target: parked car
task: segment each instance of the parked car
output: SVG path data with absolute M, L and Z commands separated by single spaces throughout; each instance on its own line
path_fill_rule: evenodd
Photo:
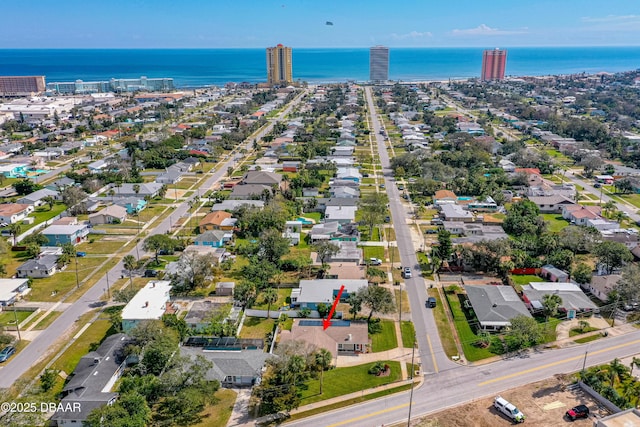
M 403 276 L 405 279 L 413 277 L 412 276 L 412 275 L 410 267 L 404 267 L 403 272 Z
M 565 415 L 572 421 L 579 418 L 588 418 L 590 412 L 589 408 L 585 405 L 581 404 L 582 405 L 578 405 L 567 411 Z
M 380 184 L 379 186 L 382 190 L 383 188 L 384 190 L 385 186 L 384 184 Z
M 76 257 L 85 257 L 87 255 L 86 252 L 80 251 L 78 252 L 76 252 Z
M 385 223 L 389 223 L 391 220 L 390 216 L 386 216 L 384 220 Z
M 600 183 L 595 183 L 594 186 L 594 188 L 601 188 L 602 186 L 602 184 Z
M 402 184 L 398 184 L 398 189 L 400 190 L 404 190 L 404 185 Z
M 146 269 L 144 273 L 144 277 L 155 277 L 158 275 L 158 271 L 156 270 L 150 269 Z
M 4 362 L 10 358 L 15 352 L 16 351 L 15 347 L 11 346 L 7 346 L 1 351 L 0 352 L 0 362 Z
M 372 265 L 378 266 L 382 264 L 382 260 L 377 258 L 370 258 L 369 263 Z
M 514 405 L 509 402 L 505 399 L 498 395 L 494 400 L 494 408 L 500 413 L 506 416 L 511 420 L 516 423 L 520 423 L 525 421 L 525 417 L 523 413 Z
M 435 308 L 437 304 L 437 301 L 435 297 L 429 297 L 426 302 L 426 307 L 429 308 Z

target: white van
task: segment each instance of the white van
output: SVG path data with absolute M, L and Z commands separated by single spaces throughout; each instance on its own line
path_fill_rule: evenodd
M 516 423 L 520 423 L 524 422 L 525 418 L 524 414 L 518 410 L 516 406 L 512 404 L 505 399 L 498 395 L 494 400 L 494 406 L 499 412 L 503 414 Z

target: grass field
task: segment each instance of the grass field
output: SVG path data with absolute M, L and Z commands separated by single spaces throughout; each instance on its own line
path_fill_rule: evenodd
M 469 323 L 466 318 L 457 294 L 446 294 L 447 299 L 451 307 L 452 312 L 456 329 L 463 348 L 466 359 L 470 361 L 476 361 L 496 355 L 487 349 L 479 347 L 475 345 L 479 338 L 473 331 Z
M 401 370 L 399 362 L 391 361 L 383 361 L 381 362 L 390 366 L 390 375 L 386 376 L 376 376 L 368 373 L 369 368 L 374 364 L 372 363 L 350 367 L 338 368 L 328 371 L 323 374 L 323 394 L 320 396 L 320 379 L 315 379 L 311 380 L 306 383 L 307 389 L 301 391 L 301 405 L 304 405 L 363 390 L 374 388 L 374 387 L 399 381 L 401 377 Z
M 458 355 L 458 353 L 452 330 L 445 312 L 445 303 L 443 302 L 438 304 L 431 310 L 434 310 L 435 318 L 436 323 L 445 354 L 449 357 Z M 428 291 L 428 296 L 435 297 L 438 301 L 442 301 L 438 288 L 430 288 Z
M 569 222 L 560 215 L 556 214 L 542 214 L 544 220 L 548 223 L 549 231 L 554 232 L 559 232 L 567 226 L 569 225 Z
M 378 333 L 371 335 L 372 341 L 372 352 L 380 352 L 389 350 L 397 347 L 397 340 L 395 328 L 393 321 L 387 320 L 381 320 L 380 323 L 382 327 L 382 331 Z
M 192 425 L 195 427 L 224 427 L 226 426 L 231 415 L 234 404 L 236 399 L 237 393 L 232 390 L 222 388 L 215 392 L 214 397 L 218 400 L 215 404 L 207 406 L 201 415 L 202 419 L 200 423 Z
M 278 298 L 277 302 L 271 304 L 271 311 L 277 310 L 284 305 L 288 305 L 290 303 L 290 299 L 292 288 L 286 288 L 284 289 L 278 289 Z M 268 304 L 264 302 L 263 294 L 259 294 L 256 300 L 258 302 L 252 306 L 253 309 L 264 310 L 268 310 Z
M 264 339 L 267 334 L 273 331 L 275 322 L 274 319 L 266 319 L 254 317 L 248 317 L 244 319 L 244 323 L 239 336 L 241 338 Z
M 530 283 L 531 282 L 540 282 L 544 281 L 543 279 L 538 276 L 534 275 L 512 275 L 511 278 L 514 283 L 518 285 L 526 285 Z
M 401 331 L 402 337 L 403 347 L 408 348 L 413 347 L 415 338 L 415 329 L 413 323 L 410 321 L 402 321 L 401 326 Z
M 367 260 L 371 258 L 378 258 L 384 261 L 385 257 L 385 248 L 382 246 L 362 246 L 364 259 Z
M 59 300 L 61 296 L 76 287 L 76 269 L 75 260 L 74 258 L 64 271 L 56 274 L 52 277 L 40 279 L 35 279 L 31 285 L 32 289 L 28 297 L 28 301 L 55 301 Z M 82 283 L 87 276 L 96 270 L 99 265 L 107 259 L 103 257 L 88 257 L 84 258 L 77 258 L 78 262 L 78 280 L 82 289 Z

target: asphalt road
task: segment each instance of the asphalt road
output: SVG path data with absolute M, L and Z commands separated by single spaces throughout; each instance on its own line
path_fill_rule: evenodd
M 395 181 L 384 139 L 380 134 L 381 124 L 375 109 L 371 88 L 366 86 L 365 90 L 370 116 L 370 129 L 377 142 L 384 178 L 385 186 L 389 201 L 389 207 L 395 230 L 397 246 L 400 254 L 400 263 L 402 267 L 410 266 L 413 278 L 405 279 L 405 288 L 408 294 L 418 347 L 418 352 L 422 365 L 422 370 L 426 373 L 435 373 L 458 365 L 450 361 L 444 352 L 440 341 L 432 310 L 425 307 L 427 296 L 425 282 L 421 275 L 419 264 L 407 221 L 410 217 L 411 213 L 401 201 L 401 196 Z
M 8 388 L 33 365 L 48 352 L 50 346 L 54 343 L 84 314 L 94 309 L 91 304 L 99 301 L 106 291 L 109 283 L 112 283 L 120 277 L 124 267 L 121 260 L 114 267 L 93 286 L 86 291 L 79 299 L 68 307 L 47 329 L 43 331 L 20 352 L 0 369 L 0 388 Z M 227 168 L 244 156 L 238 152 L 243 148 L 251 152 L 254 139 L 260 139 L 270 132 L 275 120 L 258 133 L 250 137 L 248 142 L 242 146 L 238 146 L 226 162 L 218 167 L 216 171 L 199 188 L 204 192 L 211 188 L 213 184 L 226 174 Z M 196 193 L 178 205 L 169 216 L 154 229 L 149 231 L 149 235 L 163 234 L 170 230 L 172 222 L 188 214 L 189 202 L 196 198 Z M 137 256 L 137 252 L 142 254 L 147 253 L 142 249 L 143 243 L 142 239 L 137 245 L 133 245 L 129 255 Z M 281 112 L 280 117 L 285 117 L 294 105 L 302 99 L 302 93 Z

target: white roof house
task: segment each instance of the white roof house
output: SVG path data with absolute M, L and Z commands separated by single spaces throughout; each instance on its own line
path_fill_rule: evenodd
M 327 206 L 325 210 L 325 222 L 333 222 L 346 223 L 353 222 L 355 219 L 357 208 L 356 206 Z
M 341 295 L 341 301 L 346 300 L 350 294 L 355 293 L 358 289 L 369 286 L 367 279 L 317 279 L 315 280 L 300 280 L 299 288 L 293 288 L 291 296 L 291 301 L 293 306 L 308 307 L 315 310 L 318 303 L 332 304 L 336 297 L 342 285 L 344 289 Z
M 170 291 L 172 287 L 170 281 L 150 281 L 134 296 L 124 308 L 122 312 L 122 322 L 123 332 L 127 333 L 137 325 L 140 321 L 147 320 L 159 320 L 165 312 L 167 303 L 170 301 Z
M 28 278 L 16 279 L 12 279 L 2 278 L 0 281 L 0 306 L 5 306 L 13 303 L 19 299 L 22 296 L 29 292 L 30 288 L 28 286 Z

